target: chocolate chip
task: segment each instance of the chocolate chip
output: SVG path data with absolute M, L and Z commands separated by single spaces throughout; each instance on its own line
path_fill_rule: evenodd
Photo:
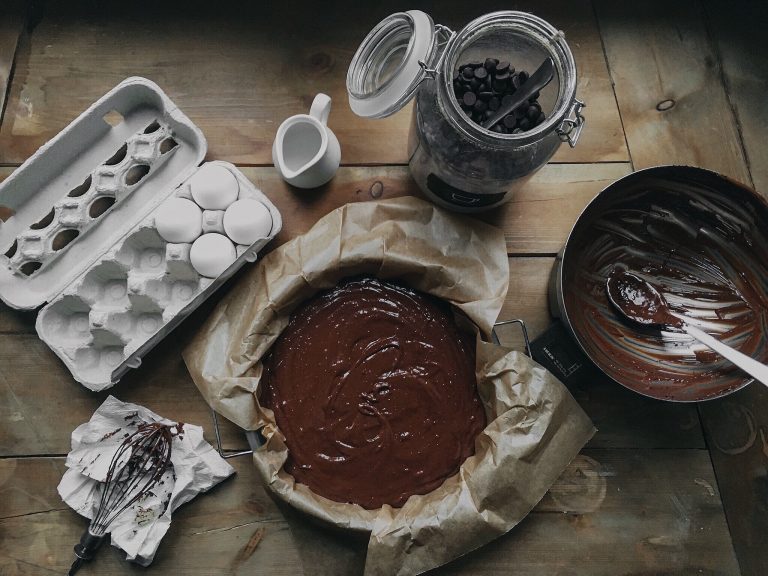
M 530 77 L 526 71 L 515 73 L 515 68 L 507 61 L 500 61 L 494 58 L 487 58 L 482 62 L 471 62 L 460 65 L 453 78 L 454 93 L 461 107 L 474 122 L 482 123 L 493 117 L 494 113 L 503 107 L 508 107 L 514 97 L 513 93 Z M 516 134 L 526 131 L 543 122 L 546 118 L 538 102 L 539 93 L 535 93 L 491 128 L 493 132 L 505 134 L 512 132 Z

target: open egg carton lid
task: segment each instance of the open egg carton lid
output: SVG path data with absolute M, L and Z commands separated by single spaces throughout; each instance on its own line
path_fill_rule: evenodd
M 125 80 L 101 98 L 19 167 L 0 186 L 0 204 L 13 214 L 0 227 L 0 299 L 13 308 L 34 309 L 49 301 L 155 207 L 197 168 L 205 156 L 207 145 L 202 132 L 176 106 L 155 83 L 143 78 L 132 77 Z
M 46 303 L 36 319 L 37 334 L 60 357 L 78 381 L 94 391 L 111 387 L 130 369 L 139 366 L 144 355 L 245 263 L 256 261 L 258 251 L 278 233 L 282 225 L 280 214 L 271 202 L 232 164 L 215 161 L 200 165 L 208 148 L 203 134 L 153 82 L 136 76 L 121 82 L 39 150 L 0 185 L 0 203 L 11 216 L 0 224 L 0 299 L 16 309 L 33 309 Z M 184 199 L 194 204 L 191 182 L 206 170 L 225 176 L 237 190 L 236 200 L 248 199 L 260 202 L 264 220 L 263 235 L 238 242 L 227 238 L 223 228 L 224 205 L 200 211 L 202 232 L 217 236 L 232 253 L 225 267 L 203 277 L 191 263 L 192 239 L 169 242 L 158 232 L 156 218 L 165 203 Z

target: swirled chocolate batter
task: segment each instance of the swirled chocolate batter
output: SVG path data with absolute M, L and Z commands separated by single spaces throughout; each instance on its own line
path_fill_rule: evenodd
M 696 400 L 721 396 L 750 380 L 742 371 L 674 326 L 676 319 L 654 317 L 654 322 L 664 325 L 644 327 L 626 319 L 611 305 L 606 290 L 607 277 L 627 271 L 659 288 L 674 315 L 714 336 L 764 363 L 768 357 L 768 206 L 748 190 L 708 172 L 697 182 L 636 174 L 627 186 L 617 189 L 602 205 L 592 206 L 569 240 L 568 263 L 564 270 L 565 302 L 571 324 L 591 358 L 611 377 L 638 392 L 663 399 Z M 671 173 L 682 168 L 659 168 L 655 174 Z M 640 302 L 635 313 L 642 315 L 640 308 L 651 304 Z
M 336 501 L 357 503 L 370 510 L 386 504 L 400 508 L 411 495 L 429 493 L 457 471 L 465 459 L 474 453 L 474 440 L 487 423 L 476 385 L 474 338 L 458 329 L 447 304 L 408 289 L 371 278 L 350 280 L 312 299 L 293 313 L 289 324 L 275 344 L 266 360 L 260 402 L 274 411 L 277 424 L 284 435 L 290 453 L 284 469 L 319 495 Z

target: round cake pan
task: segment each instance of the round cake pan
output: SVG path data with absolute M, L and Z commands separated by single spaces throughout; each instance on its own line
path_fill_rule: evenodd
M 593 199 L 577 220 L 558 259 L 551 298 L 553 308 L 587 356 L 603 372 L 623 386 L 646 396 L 673 401 L 697 401 L 722 397 L 752 382 L 749 376 L 679 330 L 640 326 L 624 318 L 610 305 L 605 292 L 606 276 L 617 267 L 633 270 L 660 287 L 675 310 L 701 328 L 759 361 L 768 362 L 768 203 L 754 191 L 715 172 L 684 166 L 661 166 L 635 172 L 611 184 Z

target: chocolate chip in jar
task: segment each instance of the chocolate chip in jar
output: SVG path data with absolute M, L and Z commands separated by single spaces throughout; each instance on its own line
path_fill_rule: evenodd
M 516 71 L 509 61 L 488 57 L 482 62 L 471 62 L 460 65 L 453 76 L 454 92 L 459 104 L 467 113 L 468 118 L 479 124 L 491 119 L 494 112 L 509 105 L 514 98 L 514 93 L 531 77 L 526 70 Z M 508 133 L 519 134 L 535 127 L 544 122 L 546 117 L 538 101 L 540 95 L 537 91 L 532 96 L 489 129 L 494 132 L 504 134 Z

